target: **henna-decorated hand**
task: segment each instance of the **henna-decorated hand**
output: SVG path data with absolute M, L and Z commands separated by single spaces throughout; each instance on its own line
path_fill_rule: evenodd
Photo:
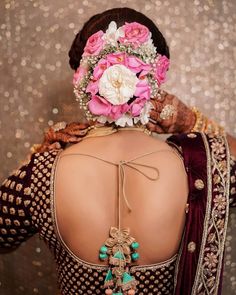
M 180 100 L 175 96 L 168 93 L 164 91 L 161 92 L 161 97 L 156 98 L 151 100 L 154 107 L 150 114 L 150 119 L 148 125 L 147 123 L 147 128 L 151 131 L 158 133 L 174 133 L 172 134 L 188 132 L 193 128 L 196 119 L 194 114 L 189 107 L 188 107 Z M 162 110 L 164 109 L 173 108 L 174 106 L 174 111 L 172 115 L 167 118 L 163 118 L 163 114 Z M 168 107 L 167 105 L 171 106 L 173 107 Z

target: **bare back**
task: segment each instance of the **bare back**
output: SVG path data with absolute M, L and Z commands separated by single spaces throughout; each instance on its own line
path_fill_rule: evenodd
M 103 245 L 109 234 L 110 227 L 116 225 L 116 213 L 118 188 L 117 179 L 117 168 L 97 159 L 80 155 L 62 156 L 67 154 L 82 153 L 94 155 L 106 160 L 118 163 L 121 160 L 127 160 L 149 152 L 158 151 L 139 159 L 138 162 L 143 164 L 157 167 L 159 171 L 159 180 L 151 181 L 140 173 L 128 168 L 126 170 L 126 194 L 132 210 L 130 213 L 124 201 L 121 207 L 121 227 L 129 227 L 132 235 L 140 243 L 140 255 L 139 264 L 151 264 L 164 261 L 175 255 L 178 251 L 185 223 L 185 209 L 188 193 L 187 176 L 181 159 L 174 153 L 172 148 L 164 142 L 140 132 L 126 130 L 107 136 L 86 139 L 80 143 L 73 145 L 62 152 L 56 167 L 55 192 L 55 206 L 58 229 L 65 244 L 79 258 L 91 263 L 102 264 L 98 257 L 99 248 Z M 144 167 L 143 172 L 148 169 Z

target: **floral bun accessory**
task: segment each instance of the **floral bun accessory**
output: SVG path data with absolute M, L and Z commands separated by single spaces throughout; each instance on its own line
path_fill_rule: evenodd
M 158 95 L 161 85 L 166 79 L 166 73 L 169 67 L 169 60 L 166 56 L 156 53 L 156 48 L 151 37 L 151 33 L 147 27 L 137 22 L 126 23 L 118 29 L 116 22 L 112 21 L 105 33 L 101 30 L 97 32 L 88 38 L 80 64 L 73 77 L 74 91 L 76 99 L 80 103 L 80 107 L 85 111 L 87 119 L 103 123 L 108 122 L 123 127 L 127 125 L 132 126 L 138 123 L 147 124 L 149 120 L 149 114 L 152 107 L 150 100 Z

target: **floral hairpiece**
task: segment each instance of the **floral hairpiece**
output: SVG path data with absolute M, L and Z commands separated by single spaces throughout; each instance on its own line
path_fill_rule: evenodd
M 112 21 L 105 33 L 101 30 L 89 37 L 85 46 L 80 65 L 74 75 L 73 81 L 76 100 L 80 102 L 80 107 L 85 111 L 87 119 L 97 121 L 101 123 L 109 122 L 110 123 L 114 122 L 117 126 L 132 126 L 137 123 L 147 124 L 149 119 L 149 114 L 152 107 L 150 99 L 158 95 L 160 89 L 160 85 L 166 80 L 166 75 L 169 65 L 169 59 L 165 56 L 157 53 L 151 37 L 151 33 L 147 27 L 137 22 L 127 23 L 118 29 L 116 22 Z

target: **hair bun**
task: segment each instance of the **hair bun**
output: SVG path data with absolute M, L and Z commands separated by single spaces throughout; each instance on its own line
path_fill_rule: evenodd
M 73 42 L 70 50 L 68 54 L 69 56 L 69 63 L 72 69 L 75 70 L 79 67 L 81 57 L 82 57 L 83 52 L 86 42 L 82 40 L 82 30 L 78 32 Z
M 69 63 L 72 69 L 75 70 L 79 67 L 81 57 L 88 38 L 93 34 L 100 30 L 106 31 L 108 25 L 111 21 L 115 21 L 120 28 L 125 22 L 138 22 L 144 25 L 149 29 L 152 34 L 152 38 L 155 46 L 159 54 L 164 55 L 169 59 L 169 50 L 168 46 L 164 37 L 152 20 L 140 12 L 129 8 L 125 7 L 123 8 L 115 8 L 102 12 L 104 13 L 94 15 L 84 24 L 82 29 L 78 33 L 75 38 L 72 44 L 71 48 L 69 52 Z

